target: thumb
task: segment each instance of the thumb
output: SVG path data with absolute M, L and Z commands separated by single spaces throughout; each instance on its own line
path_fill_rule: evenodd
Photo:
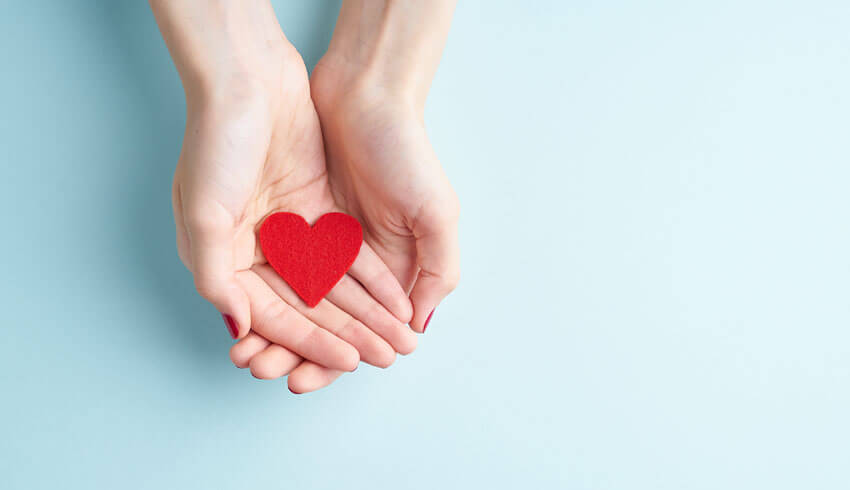
M 196 212 L 184 214 L 185 226 L 189 241 L 190 268 L 194 278 L 195 287 L 200 295 L 213 304 L 220 313 L 230 335 L 234 339 L 243 337 L 250 331 L 250 304 L 248 296 L 236 278 L 235 249 L 236 229 L 228 213 L 222 208 L 212 212 L 208 211 L 201 213 Z
M 419 267 L 419 272 L 410 294 L 410 298 L 413 305 L 414 313 L 410 325 L 413 330 L 420 333 L 424 332 L 437 305 L 457 286 L 460 275 L 460 260 L 457 225 L 456 219 L 438 221 L 424 230 L 418 230 L 414 231 L 416 241 L 417 263 Z M 417 236 L 416 231 L 423 233 Z

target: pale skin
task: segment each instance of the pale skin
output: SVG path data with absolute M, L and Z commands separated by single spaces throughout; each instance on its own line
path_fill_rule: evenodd
M 435 307 L 457 284 L 460 270 L 457 237 L 458 201 L 426 136 L 422 116 L 426 96 L 444 45 L 454 5 L 454 1 L 344 1 L 331 46 L 309 81 L 301 58 L 285 37 L 267 0 L 232 2 L 205 0 L 178 2 L 150 0 L 155 16 L 183 81 L 187 99 L 187 128 L 174 182 L 174 208 L 180 257 L 192 273 L 199 292 L 223 313 L 233 318 L 239 340 L 231 350 L 232 362 L 264 380 L 287 376 L 290 390 L 300 394 L 326 386 L 345 371 L 353 370 L 360 360 L 384 368 L 393 362 L 396 352 L 406 354 L 416 349 L 416 332 L 423 332 Z M 256 230 L 266 216 L 277 211 L 293 211 L 313 222 L 321 215 L 337 209 L 352 215 L 364 226 L 364 244 L 351 270 L 316 308 L 308 308 L 268 265 L 257 245 Z

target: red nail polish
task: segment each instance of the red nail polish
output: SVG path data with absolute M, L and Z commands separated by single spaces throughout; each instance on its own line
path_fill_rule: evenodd
M 238 325 L 231 315 L 226 314 L 222 314 L 222 317 L 230 334 L 233 339 L 237 338 L 239 333 L 239 329 Z
M 424 334 L 426 330 L 429 323 L 430 322 L 435 310 L 435 308 L 429 315 L 426 320 L 423 327 L 423 332 Z

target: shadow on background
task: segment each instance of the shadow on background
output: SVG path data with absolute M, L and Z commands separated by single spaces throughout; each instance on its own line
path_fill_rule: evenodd
M 125 2 L 97 5 L 93 2 L 79 11 L 81 20 L 94 31 L 87 34 L 101 43 L 116 80 L 120 81 L 126 107 L 116 107 L 116 118 L 132 118 L 133 137 L 126 140 L 129 161 L 116 162 L 116 183 L 120 202 L 115 203 L 117 216 L 112 234 L 115 248 L 126 253 L 118 265 L 128 267 L 123 273 L 137 283 L 136 290 L 146 290 L 157 304 L 151 307 L 166 315 L 162 322 L 150 328 L 161 330 L 159 337 L 173 344 L 191 358 L 188 363 L 221 366 L 223 351 L 222 344 L 227 335 L 218 313 L 194 291 L 192 278 L 177 257 L 171 203 L 171 185 L 174 168 L 179 154 L 185 122 L 185 101 L 179 78 L 162 40 L 147 2 Z M 297 18 L 308 18 L 312 22 L 299 24 L 285 33 L 304 56 L 310 70 L 324 52 L 330 39 L 340 1 L 326 2 L 294 3 L 275 8 L 284 27 L 288 9 L 302 10 Z

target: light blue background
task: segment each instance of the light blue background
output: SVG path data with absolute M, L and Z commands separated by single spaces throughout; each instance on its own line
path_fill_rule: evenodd
M 185 120 L 182 88 L 145 2 L 7 2 L 0 16 L 0 158 L 2 349 L 0 364 L 0 489 L 490 488 L 645 489 L 850 489 L 850 143 L 850 5 L 845 1 L 492 2 L 461 0 L 426 113 L 431 138 L 462 200 L 463 281 L 438 310 L 418 350 L 386 371 L 365 366 L 318 393 L 295 398 L 281 382 L 261 382 L 232 366 L 226 355 L 231 343 L 216 311 L 197 296 L 174 250 L 169 187 Z M 330 40 L 338 2 L 276 2 L 281 24 L 312 67 Z

